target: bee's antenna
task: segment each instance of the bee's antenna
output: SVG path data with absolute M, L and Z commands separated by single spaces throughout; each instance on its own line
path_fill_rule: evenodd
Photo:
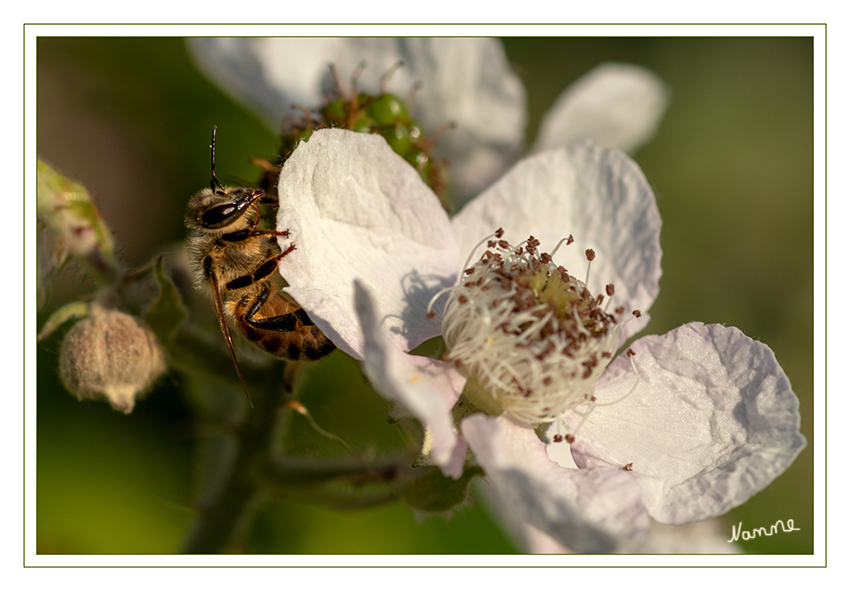
M 210 187 L 213 192 L 218 192 L 216 189 L 216 185 L 220 191 L 224 191 L 224 187 L 219 181 L 216 176 L 215 171 L 215 139 L 217 127 L 215 124 L 212 129 L 211 150 L 211 176 Z

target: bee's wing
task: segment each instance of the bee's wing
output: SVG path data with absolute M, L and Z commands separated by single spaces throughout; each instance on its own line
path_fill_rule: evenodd
M 232 343 L 232 340 L 227 327 L 221 296 L 221 289 L 217 274 L 214 270 L 210 275 L 212 280 L 213 288 L 213 296 L 216 314 L 220 327 L 225 338 L 226 343 L 238 375 L 243 387 L 250 406 L 253 408 L 253 404 L 238 363 Z

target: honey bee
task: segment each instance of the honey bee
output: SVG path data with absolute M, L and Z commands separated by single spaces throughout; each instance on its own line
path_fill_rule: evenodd
M 215 127 L 213 127 L 211 146 L 211 186 L 195 194 L 189 201 L 185 222 L 189 230 L 188 247 L 196 282 L 200 285 L 206 284 L 211 287 L 217 319 L 249 402 L 250 397 L 236 357 L 227 322 L 232 322 L 247 339 L 270 354 L 288 360 L 317 360 L 336 348 L 313 323 L 303 309 L 280 290 L 280 280 L 277 272 L 278 262 L 296 249 L 294 242 L 282 251 L 277 243 L 277 237 L 289 237 L 289 230 L 280 231 L 261 227 L 260 203 L 276 209 L 276 200 L 265 198 L 264 192 L 258 189 L 226 187 L 221 184 L 215 174 Z

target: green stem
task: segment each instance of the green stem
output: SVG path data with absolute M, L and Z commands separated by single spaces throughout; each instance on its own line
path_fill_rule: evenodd
M 248 412 L 245 421 L 236 434 L 236 456 L 221 487 L 208 503 L 200 508 L 182 549 L 183 553 L 196 554 L 218 553 L 224 551 L 246 524 L 263 494 L 262 482 L 258 472 L 272 449 L 280 408 L 285 398 L 291 394 L 292 377 L 298 363 L 275 363 L 276 371 L 270 371 L 262 395 L 256 397 L 255 408 Z
M 378 507 L 398 502 L 399 494 L 395 487 L 393 488 L 388 487 L 366 491 L 357 491 L 353 494 L 351 490 L 347 489 L 337 490 L 330 486 L 321 486 L 297 491 L 289 490 L 285 496 L 313 505 L 321 505 L 337 511 L 349 510 L 354 511 Z
M 216 381 L 238 390 L 242 389 L 235 367 L 224 346 L 224 338 L 219 334 L 214 335 L 215 339 L 220 337 L 220 342 L 211 342 L 208 337 L 189 327 L 181 330 L 173 340 L 165 344 L 169 354 L 169 364 L 176 371 Z M 270 373 L 270 365 L 261 365 L 242 358 L 239 363 L 248 386 L 251 392 L 266 386 L 265 381 L 256 377 Z M 276 362 L 271 365 L 278 366 L 282 364 Z M 280 387 L 280 383 L 273 386 Z
M 273 494 L 297 499 L 313 504 L 325 505 L 337 510 L 349 510 L 369 508 L 396 502 L 400 499 L 399 482 L 405 480 L 413 469 L 411 465 L 413 460 L 410 454 L 405 453 L 375 460 L 355 457 L 331 458 L 299 458 L 280 456 L 270 458 L 263 468 L 263 477 Z
M 309 487 L 334 481 L 341 481 L 363 483 L 382 483 L 395 481 L 400 473 L 410 470 L 412 459 L 407 453 L 397 457 L 370 461 L 354 457 L 330 458 L 272 457 L 263 466 L 263 478 L 271 486 L 282 490 Z

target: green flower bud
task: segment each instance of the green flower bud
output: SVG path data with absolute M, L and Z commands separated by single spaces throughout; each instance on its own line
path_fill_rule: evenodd
M 60 352 L 60 375 L 63 385 L 80 400 L 87 399 L 105 399 L 116 410 L 129 414 L 133 409 L 136 400 L 142 397 L 166 370 L 165 354 L 154 334 L 141 320 L 119 311 L 104 308 L 98 304 L 93 304 L 90 316 L 78 322 L 64 338 Z
M 48 269 L 61 267 L 68 255 L 74 256 L 95 280 L 103 284 L 110 284 L 122 275 L 122 270 L 115 254 L 114 241 L 108 228 L 86 188 L 61 175 L 42 160 L 37 161 L 37 213 L 39 222 L 54 235 L 56 243 L 53 261 L 49 261 L 49 255 L 42 253 L 43 264 L 49 267 L 41 274 L 48 275 Z

